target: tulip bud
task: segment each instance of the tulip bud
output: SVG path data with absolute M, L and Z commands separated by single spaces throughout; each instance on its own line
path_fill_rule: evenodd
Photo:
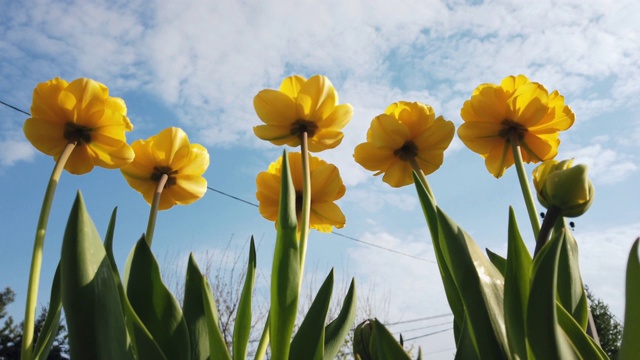
M 568 217 L 576 217 L 581 215 L 587 211 L 593 201 L 594 195 L 594 188 L 592 183 L 587 176 L 588 167 L 583 164 L 572 167 L 573 160 L 565 160 L 559 162 L 555 160 L 548 160 L 539 165 L 533 172 L 533 179 L 539 201 L 546 208 L 554 207 L 560 210 L 563 216 Z
M 354 354 L 357 359 L 366 360 L 372 360 L 373 358 L 370 352 L 370 342 L 372 330 L 372 324 L 370 320 L 366 320 L 357 326 L 354 332 L 353 348 Z

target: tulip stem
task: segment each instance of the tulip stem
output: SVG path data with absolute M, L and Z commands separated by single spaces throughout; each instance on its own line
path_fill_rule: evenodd
M 152 243 L 155 228 L 157 215 L 159 204 L 161 198 L 162 192 L 169 178 L 168 174 L 163 174 L 158 181 L 155 193 L 153 199 L 150 211 L 147 229 L 145 234 L 145 238 L 147 243 L 150 248 Z
M 559 208 L 552 206 L 547 210 L 538 236 L 536 239 L 536 246 L 534 252 L 534 258 L 542 248 L 548 241 L 552 230 L 559 219 L 561 219 L 561 212 Z
M 525 171 L 524 164 L 521 153 L 521 150 L 518 139 L 517 134 L 513 133 L 510 138 L 510 142 L 512 147 L 514 160 L 523 196 L 525 202 L 534 236 L 535 239 L 538 239 L 541 227 L 533 197 Z
M 303 180 L 302 203 L 300 225 L 300 259 L 300 280 L 299 287 L 301 289 L 306 257 L 307 243 L 309 231 L 310 221 L 311 195 L 311 187 L 310 170 L 308 150 L 308 135 L 306 131 L 303 131 L 300 135 L 302 172 Z
M 411 158 L 410 157 L 409 162 L 412 168 L 416 173 L 424 186 L 426 190 L 433 200 L 435 205 L 435 198 L 432 190 L 425 176 L 416 159 L 415 158 Z
M 57 186 L 63 170 L 69 158 L 76 146 L 76 141 L 66 145 L 56 163 L 53 170 L 44 196 L 36 232 L 34 244 L 27 292 L 27 296 L 23 329 L 23 335 L 21 357 L 22 360 L 31 360 L 33 351 L 33 342 L 37 299 L 42 262 L 45 235 L 51 208 Z

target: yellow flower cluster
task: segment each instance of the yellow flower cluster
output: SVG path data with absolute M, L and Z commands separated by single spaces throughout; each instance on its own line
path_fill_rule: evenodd
M 74 175 L 87 173 L 97 166 L 113 169 L 120 168 L 127 182 L 136 190 L 142 194 L 147 202 L 151 203 L 160 174 L 165 174 L 169 176 L 160 201 L 160 209 L 167 209 L 177 204 L 189 204 L 201 198 L 206 191 L 206 181 L 202 176 L 209 164 L 209 156 L 207 150 L 200 145 L 190 144 L 186 135 L 181 129 L 173 128 L 165 129 L 161 133 L 146 140 L 138 140 L 130 147 L 126 141 L 125 132 L 130 131 L 134 128 L 126 115 L 127 111 L 125 103 L 122 99 L 109 96 L 109 89 L 99 82 L 85 78 L 76 79 L 70 83 L 58 78 L 39 84 L 34 91 L 30 118 L 24 123 L 24 133 L 34 147 L 58 161 L 64 148 L 70 143 L 75 146 L 65 165 L 65 169 Z

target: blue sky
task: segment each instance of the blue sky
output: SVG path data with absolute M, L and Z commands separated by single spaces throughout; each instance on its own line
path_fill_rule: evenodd
M 621 319 L 624 311 L 624 272 L 629 246 L 640 233 L 640 193 L 637 188 L 640 165 L 640 46 L 640 24 L 637 20 L 640 4 L 636 1 L 539 1 L 522 5 L 512 1 L 413 0 L 279 1 L 190 0 L 178 2 L 154 1 L 58 1 L 28 0 L 19 2 L 3 1 L 0 21 L 0 99 L 28 111 L 35 84 L 59 76 L 68 80 L 86 76 L 107 84 L 112 95 L 125 99 L 134 129 L 127 139 L 146 138 L 169 126 L 182 126 L 192 140 L 209 148 L 212 164 L 205 175 L 211 187 L 255 203 L 255 176 L 277 158 L 282 149 L 257 140 L 250 129 L 259 123 L 252 106 L 253 96 L 262 88 L 276 88 L 285 76 L 325 74 L 333 81 L 342 101 L 354 105 L 354 117 L 345 130 L 345 141 L 336 149 L 318 155 L 338 166 L 348 189 L 340 204 L 348 223 L 339 233 L 430 260 L 435 258 L 413 186 L 394 190 L 353 162 L 353 148 L 363 141 L 371 119 L 395 100 L 422 101 L 459 126 L 461 105 L 479 83 L 498 83 L 504 76 L 521 73 L 553 90 L 559 90 L 577 115 L 575 125 L 561 136 L 560 156 L 589 164 L 597 195 L 590 212 L 575 220 L 583 278 Z M 329 235 L 312 232 L 307 273 L 322 278 L 333 265 L 344 280 L 354 276 L 364 293 L 369 289 L 378 303 L 388 303 L 388 321 L 402 321 L 448 312 L 436 265 Z M 21 318 L 36 217 L 54 161 L 30 147 L 21 130 L 26 115 L 0 106 L 0 232 L 0 287 L 10 286 L 19 293 L 12 313 Z M 456 138 L 445 154 L 445 164 L 429 178 L 440 205 L 472 235 L 481 247 L 505 253 L 508 206 L 514 205 L 526 241 L 533 245 L 514 169 L 497 181 L 487 172 L 482 158 L 469 150 Z M 257 265 L 268 274 L 275 235 L 273 224 L 261 218 L 256 208 L 209 191 L 203 199 L 191 205 L 160 213 L 153 249 L 161 261 L 166 255 L 223 251 L 231 238 L 231 250 L 241 252 L 252 233 L 261 242 Z M 80 188 L 99 231 L 103 234 L 112 208 L 119 207 L 115 254 L 121 264 L 147 224 L 148 204 L 128 186 L 118 171 L 98 169 L 82 177 L 64 174 L 55 199 L 47 239 L 40 303 L 47 303 L 49 281 L 58 258 L 63 230 L 76 191 Z M 453 345 L 451 332 L 420 339 L 426 353 L 449 358 Z

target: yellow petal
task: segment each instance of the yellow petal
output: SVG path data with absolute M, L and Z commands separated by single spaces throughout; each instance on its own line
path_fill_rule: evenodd
M 499 136 L 499 132 L 504 128 L 502 124 L 494 122 L 481 122 L 476 121 L 472 122 L 464 122 L 458 129 L 458 136 L 469 149 L 479 154 L 483 155 L 487 154 L 496 146 L 501 146 L 506 142 L 503 138 Z
M 453 138 L 455 131 L 455 125 L 450 121 L 446 121 L 441 115 L 438 119 L 433 121 L 433 124 L 429 130 L 423 131 L 416 136 L 413 141 L 420 151 L 426 150 L 444 152 L 450 144 Z
M 484 86 L 481 91 L 471 97 L 471 99 L 465 102 L 461 111 L 461 116 L 465 122 L 479 121 L 488 122 L 495 122 L 499 123 L 508 118 L 507 104 L 508 94 L 506 94 L 502 88 L 495 86 Z
M 120 140 L 112 138 L 103 134 L 97 133 L 92 134 L 92 142 L 86 145 L 89 153 L 93 159 L 95 165 L 107 168 L 119 168 L 129 163 L 134 159 L 135 155 L 132 148 L 127 143 Z
M 514 164 L 513 153 L 511 150 L 511 146 L 503 140 L 502 144 L 496 142 L 495 145 L 485 157 L 485 164 L 487 168 L 491 174 L 498 178 L 502 177 L 505 171 L 509 167 Z
M 310 216 L 310 221 L 311 227 L 326 232 L 331 232 L 331 225 L 340 228 L 345 227 L 346 219 L 340 208 L 334 202 L 325 202 L 321 203 L 316 203 L 312 204 Z M 330 225 L 327 230 L 326 225 Z M 325 225 L 325 227 L 318 226 L 320 225 Z
M 522 75 L 515 76 L 511 75 L 503 79 L 500 85 L 503 89 L 509 93 L 513 93 L 516 89 L 530 82 L 528 78 L 526 76 Z
M 24 122 L 23 130 L 27 139 L 35 148 L 44 153 L 51 156 L 55 156 L 60 155 L 67 142 L 64 138 L 64 124 L 53 122 L 39 118 L 29 118 Z
M 536 83 L 528 83 L 518 88 L 509 101 L 510 110 L 509 111 L 508 118 L 517 122 L 527 128 L 528 128 L 537 124 L 543 119 L 548 112 L 548 94 L 544 87 Z
M 32 118 L 37 118 L 60 124 L 64 124 L 71 119 L 67 118 L 63 109 L 59 107 L 58 100 L 60 93 L 69 85 L 66 81 L 59 78 L 56 78 L 52 80 L 38 84 L 33 93 L 33 99 L 31 107 L 31 114 Z
M 327 77 L 319 75 L 315 75 L 305 82 L 301 88 L 297 98 L 298 110 L 298 114 L 302 119 L 312 121 L 317 123 L 328 117 L 333 110 L 338 100 L 336 91 Z
M 207 182 L 205 178 L 199 175 L 183 174 L 178 174 L 175 176 L 176 180 L 176 184 L 168 187 L 163 192 L 168 192 L 174 200 L 175 204 L 184 205 L 190 204 L 203 197 L 207 190 Z
M 341 142 L 344 136 L 343 132 L 335 130 L 320 130 L 309 140 L 308 144 L 308 148 L 310 152 L 318 152 L 337 147 Z
M 373 119 L 371 126 L 371 142 L 378 147 L 383 147 L 395 150 L 402 147 L 405 142 L 409 139 L 409 133 L 406 127 L 396 119 L 386 114 L 382 114 Z
M 291 134 L 290 126 L 257 125 L 253 129 L 254 133 L 257 137 L 261 139 L 270 141 L 276 145 L 283 145 L 288 144 L 291 142 L 298 143 L 290 146 L 299 146 L 299 140 L 297 136 Z
M 320 202 L 337 200 L 343 196 L 346 190 L 344 184 L 342 183 L 339 171 L 337 167 L 331 164 L 325 164 L 314 169 L 311 174 L 311 194 L 313 199 Z
M 306 79 L 299 75 L 293 75 L 295 76 L 290 76 L 284 79 L 281 84 L 279 90 L 294 99 L 299 93 L 302 86 L 306 81 Z
M 209 166 L 210 164 L 210 159 L 209 154 L 206 148 L 201 145 L 197 144 L 191 144 L 188 158 L 183 162 L 180 166 L 176 165 L 176 170 L 178 170 L 180 174 L 187 174 L 199 176 L 202 176 Z
M 386 171 L 383 177 L 383 181 L 393 187 L 400 187 L 414 183 L 413 182 L 412 169 L 409 163 L 404 161 L 396 161 L 391 163 L 389 167 Z
M 356 162 L 369 171 L 381 171 L 383 172 L 387 170 L 393 161 L 400 161 L 393 153 L 393 151 L 388 148 L 379 148 L 369 142 L 365 142 L 356 146 L 354 153 L 354 157 Z
M 93 159 L 89 152 L 87 147 L 83 145 L 77 145 L 74 149 L 70 156 L 65 165 L 65 169 L 72 174 L 81 175 L 90 172 L 94 168 L 94 164 Z M 54 158 L 57 162 L 59 155 Z
M 178 168 L 188 157 L 190 149 L 190 145 L 187 134 L 182 129 L 174 127 L 170 127 L 163 130 L 155 136 L 151 138 L 151 155 L 156 165 L 173 167 Z
M 536 163 L 542 161 L 551 159 L 557 155 L 558 150 L 558 146 L 560 142 L 558 138 L 558 133 L 544 134 L 526 133 L 521 145 L 524 150 L 522 155 L 525 162 L 530 163 Z
M 327 117 L 318 122 L 318 127 L 321 129 L 327 129 L 340 130 L 344 128 L 351 119 L 353 114 L 353 107 L 349 104 L 342 104 L 335 107 Z
M 288 95 L 278 91 L 267 89 L 259 92 L 254 98 L 254 108 L 259 118 L 265 123 L 269 125 L 282 126 L 290 126 L 294 121 L 298 119 L 296 112 L 296 102 Z

